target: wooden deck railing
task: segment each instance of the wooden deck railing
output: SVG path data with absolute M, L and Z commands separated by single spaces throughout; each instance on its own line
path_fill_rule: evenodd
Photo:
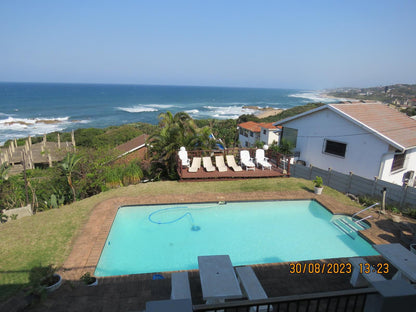
M 214 156 L 223 155 L 224 157 L 227 155 L 234 155 L 236 162 L 240 164 L 240 150 L 248 150 L 251 158 L 255 159 L 256 148 L 236 148 L 229 148 L 225 150 L 197 150 L 187 151 L 188 157 L 192 162 L 193 157 L 205 157 L 207 156 L 212 157 L 213 165 L 215 162 Z M 284 155 L 280 153 L 270 150 L 265 151 L 265 156 L 268 157 L 270 162 L 274 164 L 278 168 L 280 168 L 285 175 L 290 176 L 290 164 L 291 156 Z M 181 162 L 177 154 L 177 171 L 180 177 L 182 177 L 183 170 Z

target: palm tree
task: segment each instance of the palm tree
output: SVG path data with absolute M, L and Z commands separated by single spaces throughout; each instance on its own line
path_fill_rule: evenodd
M 159 125 L 162 129 L 150 137 L 149 141 L 151 148 L 152 156 L 152 160 L 158 164 L 164 173 L 172 179 L 177 178 L 176 167 L 176 158 L 177 152 L 182 145 L 188 150 L 196 148 L 194 147 L 204 148 L 208 147 L 210 141 L 209 136 L 210 132 L 208 127 L 198 129 L 191 117 L 187 113 L 179 112 L 174 115 L 168 111 L 166 113 L 162 113 L 158 116 L 160 120 Z
M 76 200 L 76 194 L 75 189 L 72 182 L 72 174 L 76 165 L 81 159 L 82 157 L 79 156 L 75 154 L 72 154 L 68 153 L 63 161 L 62 160 L 61 166 L 67 178 L 68 182 L 73 194 L 73 202 L 77 201 Z

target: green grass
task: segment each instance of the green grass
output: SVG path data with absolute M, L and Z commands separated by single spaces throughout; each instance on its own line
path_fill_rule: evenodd
M 13 221 L 0 225 L 0 300 L 4 300 L 25 286 L 28 281 L 28 271 L 35 266 L 53 264 L 59 266 L 63 264 L 71 250 L 72 243 L 80 232 L 94 206 L 104 200 L 116 197 L 146 195 L 152 195 L 210 193 L 216 193 L 220 194 L 229 193 L 264 191 L 274 191 L 278 192 L 302 190 L 313 190 L 313 185 L 311 181 L 293 178 L 280 178 L 276 179 L 253 179 L 233 181 L 179 183 L 174 181 L 158 182 L 134 185 L 108 191 L 81 201 L 56 209 L 45 211 L 32 216 Z M 325 186 L 324 193 L 343 203 L 352 205 L 351 201 L 344 195 Z

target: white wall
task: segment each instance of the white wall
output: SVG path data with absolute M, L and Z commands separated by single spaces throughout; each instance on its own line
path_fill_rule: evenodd
M 247 129 L 248 133 L 248 137 L 245 136 L 241 134 L 239 134 L 239 139 L 241 147 L 246 147 L 245 142 L 247 142 L 249 143 L 249 147 L 254 146 L 255 142 L 260 139 L 259 133 L 253 133 L 253 136 L 250 136 L 250 131 L 248 130 Z
M 298 129 L 297 144 L 295 150 L 300 152 L 299 160 L 304 160 L 308 166 L 310 164 L 323 169 L 333 168 L 331 169 L 347 174 L 350 172 L 371 179 L 379 175 L 381 160 L 381 156 L 388 151 L 388 144 L 367 131 L 341 117 L 328 109 L 326 109 L 283 124 L 283 126 Z M 325 139 L 331 140 L 347 144 L 345 158 L 323 153 Z
M 280 132 L 278 132 L 277 134 L 273 132 L 276 130 L 261 128 L 260 137 L 260 141 L 265 142 L 267 145 L 271 145 L 275 140 L 277 144 L 278 142 L 279 144 Z M 266 130 L 266 134 L 263 134 L 263 131 Z
M 385 158 L 384 165 L 381 171 L 381 179 L 389 182 L 401 185 L 403 180 L 403 175 L 408 171 L 412 170 L 416 172 L 416 148 L 406 151 L 406 157 L 403 168 L 399 170 L 392 172 L 391 171 L 394 155 L 394 149 L 391 149 L 390 153 L 383 158 Z

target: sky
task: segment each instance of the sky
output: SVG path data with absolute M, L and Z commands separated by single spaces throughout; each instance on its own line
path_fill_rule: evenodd
M 0 0 L 0 82 L 61 82 L 222 86 L 319 89 L 341 87 L 365 87 L 404 83 L 416 83 L 416 1 L 366 0 L 299 1 L 191 0 L 150 1 L 132 0 L 115 1 L 97 0 L 35 0 Z

